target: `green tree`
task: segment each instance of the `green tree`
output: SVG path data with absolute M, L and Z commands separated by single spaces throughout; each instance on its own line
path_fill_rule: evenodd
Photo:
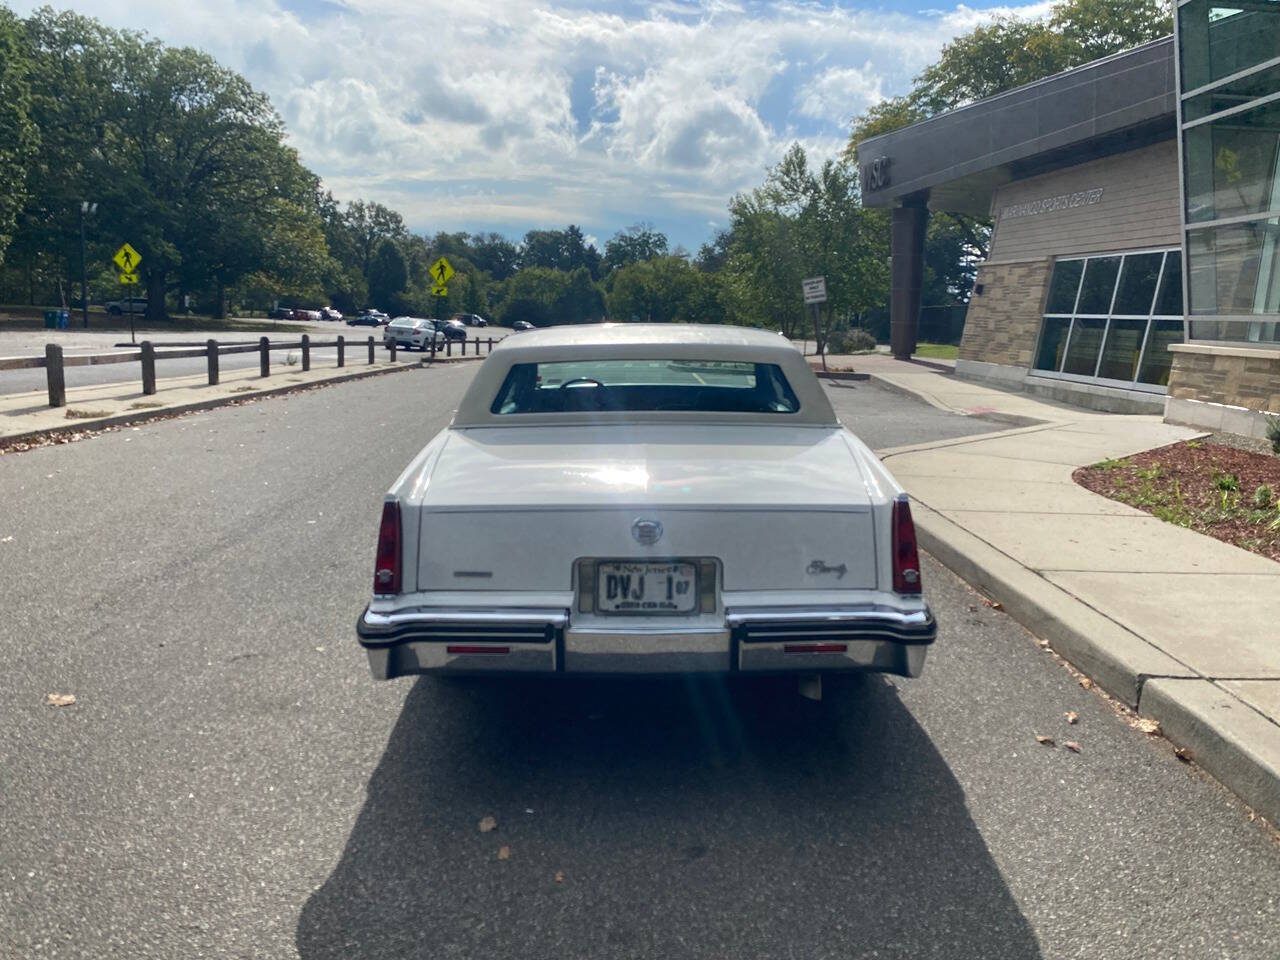
M 556 322 L 555 306 L 567 284 L 568 275 L 561 271 L 543 267 L 527 267 L 519 270 L 510 277 L 506 284 L 505 295 L 497 316 L 504 326 L 509 326 L 517 320 L 523 320 L 538 326 L 545 326 Z
M 403 242 L 409 237 L 402 218 L 399 213 L 379 203 L 357 200 L 348 204 L 344 217 L 355 253 L 356 261 L 361 273 L 370 285 L 370 295 L 372 296 L 371 272 L 375 255 L 380 251 L 384 241 Z
M 769 173 L 763 186 L 733 199 L 730 205 L 733 241 L 729 251 L 722 301 L 750 323 L 779 328 L 789 336 L 808 331 L 810 322 L 799 294 L 803 277 L 825 276 L 829 300 L 821 318 L 823 335 L 834 324 L 856 322 L 867 311 L 883 303 L 888 293 L 888 222 L 883 212 L 860 207 L 856 171 L 851 162 L 828 160 L 817 171 L 811 168 L 803 148 L 796 143 Z
M 404 255 L 397 244 L 392 239 L 383 239 L 376 251 L 369 266 L 369 296 L 374 305 L 381 309 L 398 313 L 403 305 L 401 298 L 409 282 L 409 272 Z
M 569 273 L 563 286 L 558 292 L 552 305 L 555 323 L 577 324 L 602 321 L 605 315 L 605 300 L 602 292 L 586 266 L 580 266 Z
M 637 223 L 622 231 L 617 232 L 605 245 L 603 269 L 606 273 L 626 265 L 668 255 L 669 243 L 667 236 L 656 230 L 651 224 Z
M 32 64 L 25 34 L 21 24 L 7 8 L 0 7 L 0 266 L 4 263 L 5 253 L 11 241 L 17 218 L 26 198 L 26 166 L 35 154 L 39 143 L 38 131 L 30 116 L 31 96 L 29 77 Z

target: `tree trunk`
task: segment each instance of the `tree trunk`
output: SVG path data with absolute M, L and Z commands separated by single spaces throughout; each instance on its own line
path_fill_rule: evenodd
M 153 268 L 145 271 L 148 300 L 146 318 L 149 322 L 163 322 L 167 317 L 165 305 L 166 281 L 166 273 L 161 269 Z
M 217 284 L 217 301 L 214 313 L 215 318 L 220 319 L 224 319 L 226 315 L 226 288 L 223 280 L 219 278 Z

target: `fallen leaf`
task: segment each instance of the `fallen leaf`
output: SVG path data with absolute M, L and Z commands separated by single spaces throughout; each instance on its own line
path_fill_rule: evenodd
M 77 700 L 76 694 L 49 693 L 46 697 L 46 704 L 53 706 L 65 706 L 75 704 Z
M 505 846 L 500 847 L 497 854 L 497 859 L 501 861 L 509 860 L 510 856 L 510 846 Z
M 1192 752 L 1189 748 L 1183 747 L 1177 747 L 1174 752 L 1175 757 L 1181 761 L 1189 763 L 1193 758 Z
M 1049 646 L 1049 641 L 1044 639 L 1039 639 L 1037 642 L 1040 647 L 1047 649 Z
M 486 816 L 479 821 L 478 828 L 480 832 L 487 833 L 496 829 L 497 825 L 496 819 L 492 816 Z
M 1064 746 L 1073 752 L 1078 753 L 1082 753 L 1082 749 L 1079 743 L 1072 741 L 1065 741 Z
M 968 605 L 968 612 L 977 612 L 979 608 L 975 605 Z
M 984 605 L 995 610 L 1000 610 L 1004 608 L 1001 602 L 983 596 L 981 599 Z
M 554 875 L 554 882 L 560 884 L 564 884 L 564 875 L 563 871 L 557 870 Z
M 1056 743 L 1053 737 L 1049 736 L 1036 734 L 1035 739 L 1039 744 L 1050 747 L 1054 747 Z
M 1087 677 L 1081 677 L 1078 681 L 1080 686 L 1085 689 L 1090 689 L 1093 684 L 1092 680 Z
M 1134 728 L 1144 733 L 1151 735 L 1159 734 L 1160 730 L 1160 723 L 1156 720 L 1145 718 L 1137 718 L 1131 723 Z
M 1079 719 L 1078 713 L 1073 711 L 1067 711 L 1064 715 L 1068 724 L 1074 725 L 1078 723 Z

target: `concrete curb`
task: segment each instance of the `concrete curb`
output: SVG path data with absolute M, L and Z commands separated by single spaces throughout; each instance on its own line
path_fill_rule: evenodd
M 912 503 L 920 545 L 943 564 L 983 594 L 1000 603 L 1004 611 L 1038 637 L 1046 639 L 1055 650 L 1109 692 L 1136 710 L 1140 704 L 1144 684 L 1152 677 L 1192 679 L 1200 676 L 1193 670 L 974 535 L 920 503 Z
M 827 371 L 815 370 L 814 373 L 820 379 L 825 379 L 835 381 L 866 381 L 872 379 L 871 374 L 859 373 L 852 371 Z
M 872 382 L 888 390 L 922 401 L 935 408 L 951 414 L 1002 423 L 1017 427 L 1027 427 L 1045 424 L 1053 422 L 1021 415 L 997 412 L 976 414 L 953 407 L 924 391 L 917 391 L 879 374 L 868 374 Z
M 1158 720 L 1164 736 L 1174 745 L 1187 748 L 1196 763 L 1272 823 L 1280 823 L 1280 727 L 1244 701 L 967 531 L 917 502 L 912 506 L 921 547 L 977 590 L 1000 603 L 1003 610 L 1105 690 L 1145 717 Z
M 1166 738 L 1191 750 L 1193 760 L 1273 823 L 1280 823 L 1280 727 L 1212 681 L 1204 679 L 1153 679 L 1144 687 L 1141 708 L 1143 714 L 1159 721 Z
M 398 364 L 390 367 L 377 367 L 335 377 L 304 383 L 295 383 L 258 391 L 238 393 L 190 403 L 151 408 L 97 419 L 79 420 L 68 424 L 11 435 L 0 439 L 0 447 L 6 447 L 40 437 L 70 433 L 87 432 L 159 418 L 166 418 L 246 401 L 313 389 L 319 387 L 409 370 L 421 369 L 421 364 Z

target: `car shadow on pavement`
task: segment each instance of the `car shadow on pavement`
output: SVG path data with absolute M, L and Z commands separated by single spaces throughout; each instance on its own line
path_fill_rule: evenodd
M 302 909 L 295 944 L 304 960 L 362 957 L 604 958 L 609 957 L 754 957 L 1035 958 L 1040 950 L 969 815 L 958 782 L 888 681 L 874 677 L 829 687 L 822 704 L 799 699 L 794 680 L 707 681 L 659 680 L 417 681 L 407 698 L 340 861 Z M 496 818 L 496 830 L 479 829 L 485 817 Z

